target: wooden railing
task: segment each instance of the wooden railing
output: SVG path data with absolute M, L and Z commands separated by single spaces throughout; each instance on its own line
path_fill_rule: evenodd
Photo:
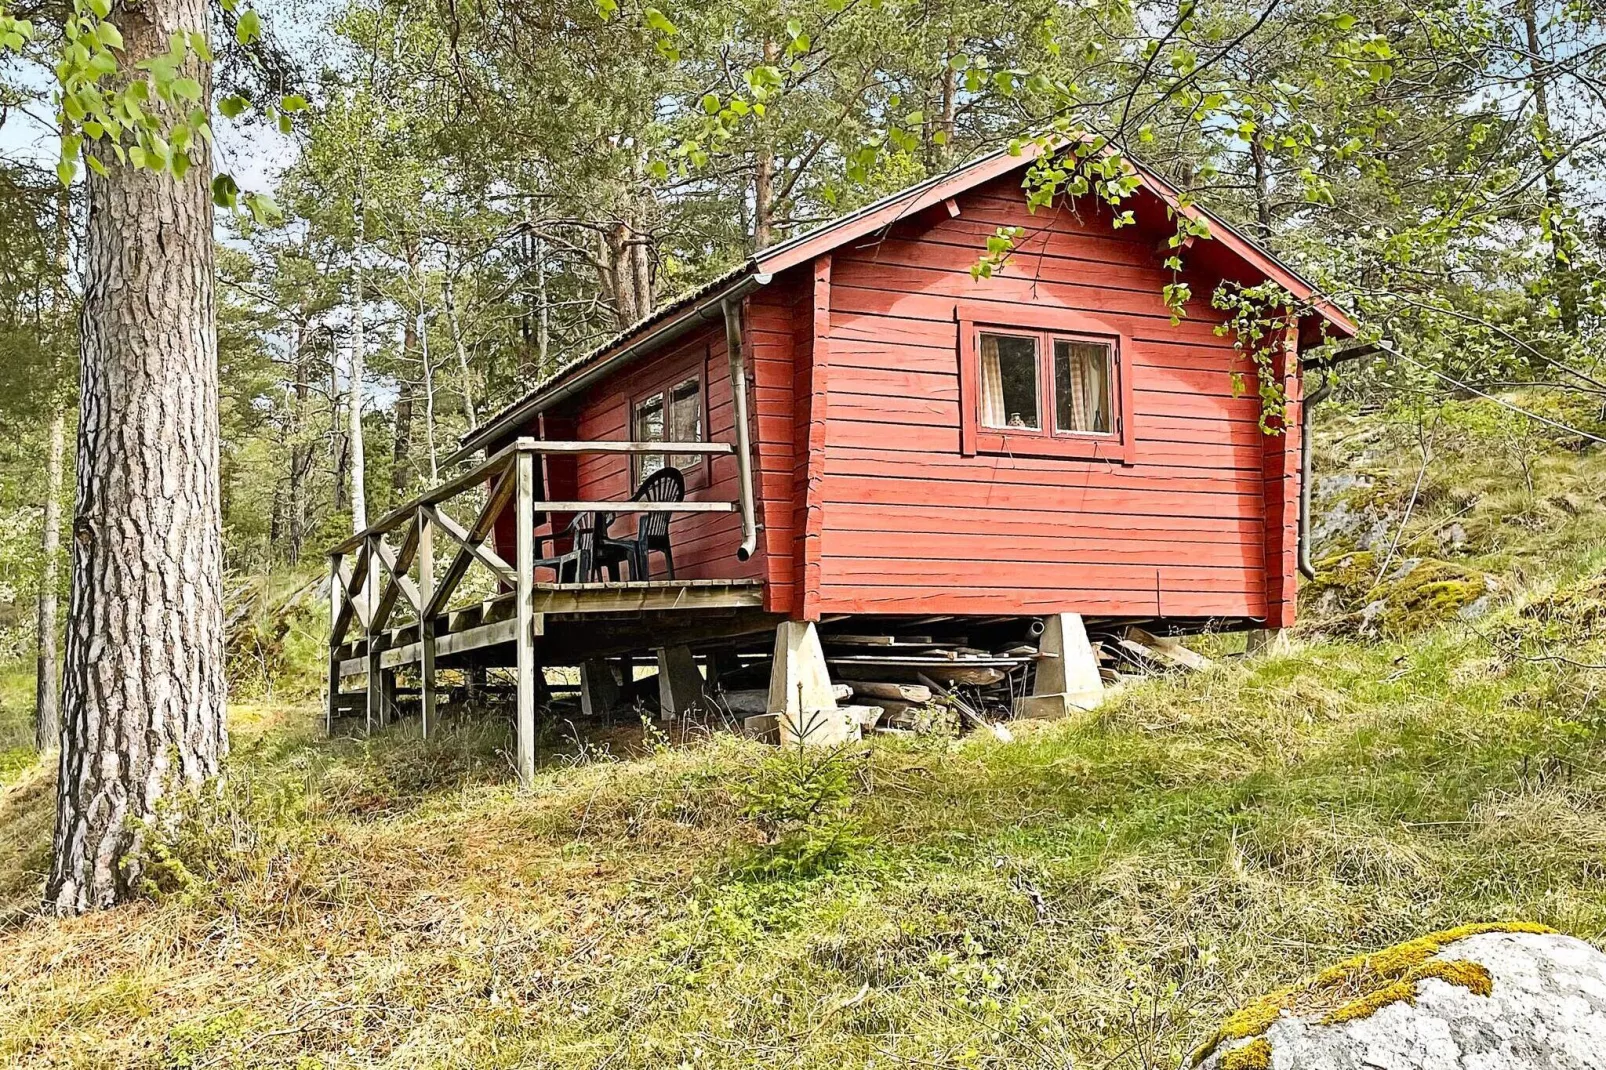
M 499 584 L 515 590 L 521 779 L 528 780 L 525 760 L 533 754 L 533 741 L 522 738 L 534 715 L 522 707 L 533 702 L 535 616 L 532 606 L 536 552 L 535 513 L 613 512 L 705 513 L 743 511 L 744 530 L 751 530 L 750 495 L 742 501 L 562 501 L 537 499 L 534 462 L 542 454 L 676 454 L 727 455 L 736 451 L 730 442 L 545 441 L 522 437 L 478 465 L 390 512 L 330 550 L 329 702 L 331 719 L 335 715 L 342 673 L 340 654 L 355 621 L 366 647 L 368 685 L 366 718 L 369 727 L 387 721 L 391 706 L 380 658 L 388 645 L 391 618 L 402 603 L 417 617 L 422 681 L 422 723 L 425 736 L 437 730 L 435 660 L 437 624 L 473 566 L 482 566 Z M 515 553 L 511 563 L 486 544 L 498 518 L 511 502 L 514 511 Z M 462 524 L 445 510 L 448 504 L 483 490 L 486 494 L 471 523 Z M 436 532 L 444 534 L 457 549 L 444 573 L 436 577 Z

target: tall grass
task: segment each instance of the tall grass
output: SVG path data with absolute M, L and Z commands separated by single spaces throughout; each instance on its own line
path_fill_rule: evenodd
M 1221 641 L 1215 670 L 1129 686 L 1092 717 L 1021 728 L 1014 744 L 944 737 L 877 741 L 816 766 L 728 736 L 629 748 L 553 738 L 533 792 L 512 790 L 506 724 L 460 717 L 427 744 L 403 726 L 368 740 L 321 740 L 314 710 L 270 705 L 238 709 L 229 776 L 195 806 L 190 833 L 153 846 L 163 866 L 141 904 L 65 923 L 32 914 L 50 830 L 51 771 L 30 766 L 0 792 L 0 1064 L 36 1067 L 915 1067 L 1172 1068 L 1232 1007 L 1353 953 L 1462 923 L 1522 917 L 1602 943 L 1606 936 L 1606 674 L 1606 557 L 1599 541 L 1603 461 L 1557 449 L 1524 459 L 1530 482 L 1471 449 L 1428 498 L 1402 545 L 1418 553 L 1451 514 L 1470 531 L 1465 557 L 1502 576 L 1502 600 L 1485 616 L 1379 641 L 1306 638 L 1286 654 L 1248 662 Z M 1368 453 L 1380 499 L 1414 471 L 1375 433 Z

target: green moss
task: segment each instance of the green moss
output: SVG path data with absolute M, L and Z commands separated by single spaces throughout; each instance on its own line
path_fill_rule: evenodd
M 1359 955 L 1324 969 L 1308 982 L 1273 993 L 1238 1009 L 1191 1057 L 1196 1066 L 1225 1043 L 1263 1035 L 1285 1010 L 1306 1015 L 1321 1013 L 1324 1025 L 1365 1018 L 1394 1002 L 1414 1002 L 1419 982 L 1431 976 L 1466 988 L 1479 995 L 1489 995 L 1493 979 L 1482 965 L 1467 961 L 1438 962 L 1432 958 L 1455 941 L 1486 933 L 1547 933 L 1555 931 L 1546 926 L 1524 922 L 1474 923 L 1443 930 L 1375 952 Z M 1223 1059 L 1223 1070 L 1230 1065 Z
M 1229 1052 L 1224 1056 L 1221 1065 L 1223 1070 L 1270 1070 L 1272 1050 L 1268 1041 L 1260 1036 L 1250 1043 Z
M 1380 562 L 1371 551 L 1358 551 L 1322 559 L 1317 564 L 1317 578 L 1305 588 L 1305 596 L 1314 600 L 1318 616 L 1326 617 L 1321 630 L 1337 633 L 1397 636 L 1420 632 L 1459 613 L 1499 587 L 1492 576 L 1474 567 L 1431 558 L 1392 561 L 1382 581 L 1377 580 Z
M 1419 982 L 1430 976 L 1467 989 L 1475 994 L 1486 996 L 1492 992 L 1493 978 L 1482 964 L 1465 960 L 1449 961 L 1431 960 L 1409 970 L 1404 977 L 1372 990 L 1365 995 L 1346 1003 L 1325 1016 L 1322 1024 L 1332 1025 L 1367 1018 L 1384 1007 L 1397 1002 L 1415 1003 Z

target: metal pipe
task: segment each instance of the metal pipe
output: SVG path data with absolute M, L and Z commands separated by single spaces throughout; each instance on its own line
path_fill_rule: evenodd
M 743 345 L 740 297 L 728 296 L 721 301 L 724 318 L 730 377 L 732 384 L 737 461 L 739 478 L 739 503 L 742 520 L 743 540 L 737 552 L 738 560 L 747 561 L 756 549 L 757 535 L 752 473 L 747 382 Z
M 1310 556 L 1310 512 L 1312 488 L 1313 448 L 1311 429 L 1313 413 L 1317 405 L 1332 393 L 1332 382 L 1325 381 L 1303 400 L 1300 423 L 1301 440 L 1300 490 L 1297 539 L 1297 563 L 1300 573 L 1308 579 L 1315 579 L 1316 571 Z M 1386 340 L 1379 343 L 1368 343 L 1342 350 L 1325 359 L 1304 364 L 1306 370 L 1329 371 L 1335 364 L 1368 356 L 1380 351 L 1388 344 Z
M 1311 477 L 1313 462 L 1313 450 L 1311 429 L 1312 417 L 1315 407 L 1332 392 L 1331 382 L 1325 382 L 1303 400 L 1300 424 L 1301 436 L 1301 458 L 1297 553 L 1299 571 L 1308 579 L 1314 580 L 1316 576 L 1315 568 L 1310 558 L 1310 537 Z

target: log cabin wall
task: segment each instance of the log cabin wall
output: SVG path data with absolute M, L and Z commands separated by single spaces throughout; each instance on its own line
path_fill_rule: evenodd
M 677 579 L 764 578 L 768 603 L 786 613 L 792 600 L 792 340 L 795 294 L 782 287 L 764 288 L 749 298 L 744 309 L 756 505 L 761 535 L 756 553 L 745 563 L 735 555 L 742 540 L 740 514 L 691 514 L 674 517 L 670 526 Z M 631 440 L 633 407 L 643 398 L 665 391 L 694 375 L 701 381 L 703 440 L 734 442 L 734 410 L 723 322 L 719 318 L 668 345 L 662 353 L 636 361 L 573 401 L 526 424 L 518 433 L 547 439 Z M 547 455 L 541 477 L 549 497 L 593 501 L 623 500 L 638 486 L 632 458 L 623 454 Z M 738 466 L 734 456 L 717 456 L 686 466 L 688 500 L 738 500 Z M 506 510 L 497 523 L 497 544 L 512 545 L 511 510 Z M 536 524 L 540 535 L 562 530 L 572 517 L 567 513 Z M 622 536 L 632 529 L 635 515 L 620 516 L 612 530 Z M 661 568 L 661 559 L 654 555 L 653 569 Z
M 815 364 L 801 350 L 796 382 L 822 387 L 826 412 L 821 476 L 797 516 L 819 511 L 818 585 L 806 613 L 1034 613 L 1059 610 L 1125 616 L 1267 618 L 1269 587 L 1277 625 L 1292 622 L 1288 506 L 1297 491 L 1297 442 L 1262 434 L 1252 373 L 1214 330 L 1223 317 L 1208 305 L 1218 279 L 1194 278 L 1188 318 L 1174 326 L 1162 300 L 1165 219 L 1154 211 L 1137 226 L 1112 229 L 1107 215 L 1083 219 L 1066 209 L 1028 214 L 1017 176 L 980 186 L 938 210 L 896 225 L 886 235 L 837 248 L 829 257 L 828 324 L 815 324 L 814 347 L 828 351 L 828 364 Z M 1118 331 L 1125 458 L 1081 459 L 988 452 L 962 440 L 960 334 L 956 306 L 1001 327 L 1061 315 Z M 992 279 L 974 280 L 969 272 L 989 236 L 1002 224 L 1027 228 L 1007 268 Z M 1235 397 L 1233 372 L 1246 373 L 1248 392 Z M 1290 573 L 1267 584 L 1268 567 Z

